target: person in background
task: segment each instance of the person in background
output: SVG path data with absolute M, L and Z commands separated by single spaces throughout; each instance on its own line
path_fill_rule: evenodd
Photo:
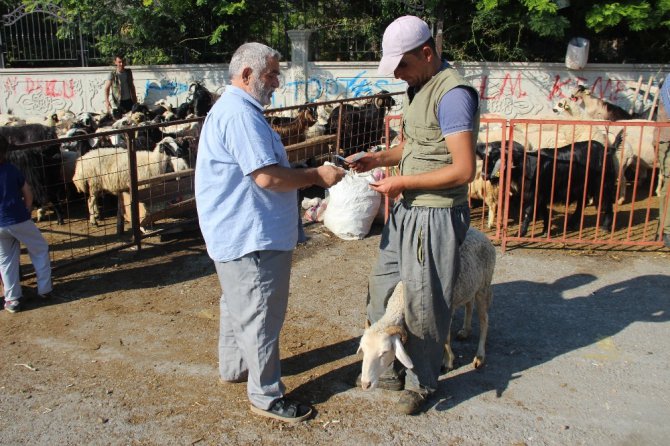
M 110 72 L 106 81 L 104 89 L 106 109 L 107 113 L 111 113 L 115 116 L 121 115 L 130 111 L 137 102 L 137 98 L 131 69 L 125 67 L 125 58 L 121 55 L 117 55 L 113 58 L 116 69 Z M 110 91 L 112 101 L 110 104 Z
M 22 292 L 20 280 L 20 248 L 21 242 L 25 245 L 34 267 L 36 275 L 38 296 L 42 298 L 51 298 L 52 289 L 51 270 L 48 244 L 31 218 L 31 214 L 33 199 L 32 191 L 23 174 L 13 165 L 5 159 L 9 150 L 9 143 L 4 137 L 0 135 L 0 275 L 4 289 L 4 309 L 12 314 L 19 311 L 21 306 Z
M 263 107 L 270 104 L 273 92 L 279 85 L 280 53 L 261 43 L 245 43 L 236 50 L 228 67 L 231 84 L 206 116 L 201 134 L 195 174 L 195 193 L 199 222 L 209 256 L 213 259 L 222 291 L 220 299 L 219 370 L 222 382 L 247 382 L 247 392 L 253 413 L 291 423 L 307 419 L 313 411 L 310 406 L 285 397 L 285 387 L 281 380 L 279 337 L 284 320 L 288 301 L 292 254 L 298 240 L 298 214 L 297 189 L 313 185 L 329 188 L 345 176 L 344 169 L 330 165 L 301 169 L 290 168 L 286 151 L 278 134 L 272 129 L 264 118 Z
M 352 154 L 348 159 L 354 171 L 367 171 L 376 167 L 399 165 L 400 175 L 388 177 L 371 184 L 373 189 L 396 200 L 381 237 L 379 257 L 370 277 L 367 309 L 368 323 L 374 323 L 384 315 L 386 305 L 397 283 L 402 280 L 405 290 L 405 315 L 408 337 L 405 347 L 414 365 L 413 369 L 405 371 L 404 383 L 400 371 L 389 369 L 380 380 L 379 387 L 394 390 L 403 390 L 397 402 L 397 410 L 404 414 L 414 414 L 424 409 L 428 398 L 437 388 L 445 342 L 450 329 L 452 292 L 459 267 L 459 249 L 471 221 L 467 195 L 468 184 L 475 176 L 475 141 L 479 124 L 479 104 L 477 92 L 437 53 L 428 25 L 416 16 L 402 16 L 386 27 L 382 43 L 383 55 L 378 70 L 381 75 L 391 74 L 407 83 L 408 87 L 403 103 L 402 142 L 390 150 L 368 153 L 357 159 Z
M 670 127 L 661 127 L 657 133 L 659 149 L 659 163 L 662 176 L 663 184 L 659 201 L 659 214 L 660 222 L 658 235 L 666 248 L 670 248 L 670 199 L 668 195 L 670 178 Z M 658 105 L 657 121 L 662 122 L 670 122 L 670 118 L 668 114 L 670 110 L 670 74 L 668 74 L 660 88 L 660 99 Z

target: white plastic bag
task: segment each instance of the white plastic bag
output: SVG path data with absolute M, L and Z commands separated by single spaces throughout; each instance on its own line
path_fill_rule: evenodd
M 375 180 L 371 172 L 357 174 L 349 171 L 341 181 L 329 189 L 329 200 L 324 215 L 324 225 L 338 237 L 347 240 L 357 240 L 362 239 L 369 233 L 374 219 L 377 214 L 381 201 L 381 194 L 371 189 L 368 185 Z
M 575 70 L 581 70 L 586 66 L 588 58 L 589 46 L 589 40 L 579 37 L 570 39 L 566 53 L 565 64 L 567 68 Z

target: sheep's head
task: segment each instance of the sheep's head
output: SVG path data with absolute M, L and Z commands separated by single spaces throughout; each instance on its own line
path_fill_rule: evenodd
M 378 380 L 381 375 L 392 363 L 396 357 L 406 368 L 413 368 L 413 364 L 402 344 L 406 341 L 407 334 L 404 327 L 395 326 L 391 326 L 382 331 L 375 330 L 374 327 L 366 329 L 361 339 L 358 351 L 363 353 L 363 358 L 361 378 L 361 387 L 365 390 L 373 389 L 377 386 Z
M 590 96 L 591 95 L 591 91 L 583 85 L 579 85 L 576 90 L 571 96 L 571 99 L 575 100 L 583 98 L 586 96 Z
M 137 125 L 145 121 L 147 119 L 146 118 L 145 114 L 139 111 L 135 111 L 137 112 L 132 112 L 130 115 L 129 120 L 133 125 Z
M 396 103 L 392 96 L 386 90 L 381 90 L 378 94 L 389 94 L 388 96 L 379 97 L 374 100 L 374 104 L 376 108 L 381 109 L 387 109 L 393 107 Z
M 308 103 L 299 108 L 299 116 L 302 116 L 308 127 L 310 127 L 316 123 L 318 119 L 317 107 L 312 103 Z
M 572 114 L 571 99 L 565 98 L 560 100 L 554 105 L 553 109 L 554 113 L 561 114 L 565 113 Z

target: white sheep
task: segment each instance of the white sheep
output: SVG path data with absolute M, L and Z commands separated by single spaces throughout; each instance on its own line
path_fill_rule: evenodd
M 100 216 L 98 202 L 98 195 L 105 192 L 117 195 L 122 191 L 127 190 L 130 180 L 128 164 L 128 153 L 124 148 L 100 148 L 89 151 L 77 160 L 73 181 L 78 191 L 88 195 L 89 222 L 95 226 Z M 172 165 L 172 156 L 166 152 L 166 145 L 176 144 L 173 138 L 168 137 L 156 144 L 153 151 L 136 151 L 137 165 L 137 174 L 138 180 L 147 179 L 167 172 Z
M 475 368 L 481 368 L 485 361 L 485 344 L 488 328 L 488 310 L 492 300 L 492 290 L 491 285 L 495 264 L 496 254 L 495 249 L 484 233 L 470 227 L 460 250 L 460 270 L 454 286 L 452 304 L 452 311 L 461 306 L 465 306 L 464 326 L 457 334 L 458 338 L 467 338 L 471 332 L 471 322 L 474 305 L 476 305 L 480 324 L 480 336 L 476 355 L 472 363 Z M 388 368 L 396 357 L 407 368 L 413 368 L 413 363 L 403 346 L 407 336 L 404 320 L 404 298 L 402 281 L 396 287 L 388 303 L 384 316 L 366 329 L 360 341 L 359 352 L 363 352 L 361 387 L 366 390 L 375 387 L 381 374 Z M 454 354 L 451 348 L 451 333 L 449 333 L 445 344 L 444 367 L 448 370 L 453 369 Z
M 632 115 L 617 105 L 607 102 L 600 98 L 593 96 L 592 91 L 583 85 L 579 85 L 576 90 L 571 96 L 571 98 L 581 100 L 583 101 L 587 114 L 595 119 L 600 119 L 612 121 L 635 119 L 638 115 Z

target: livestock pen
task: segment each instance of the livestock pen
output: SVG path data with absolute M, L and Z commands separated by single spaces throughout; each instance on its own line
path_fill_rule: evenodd
M 478 162 L 479 171 L 486 172 L 498 163 L 498 174 L 493 178 L 477 177 L 471 185 L 471 224 L 485 232 L 493 240 L 506 246 L 632 249 L 658 249 L 663 245 L 655 239 L 659 222 L 659 198 L 654 192 L 658 177 L 658 147 L 652 147 L 650 159 L 637 134 L 656 131 L 659 127 L 669 125 L 649 122 L 617 122 L 619 141 L 607 142 L 608 149 L 615 144 L 626 146 L 629 159 L 625 162 L 623 150 L 617 152 L 620 159 L 617 169 L 616 197 L 627 184 L 623 201 L 612 202 L 611 228 L 604 230 L 599 227 L 603 217 L 602 196 L 585 196 L 581 203 L 581 218 L 568 228 L 568 216 L 575 212 L 576 204 L 571 198 L 550 199 L 547 205 L 549 230 L 542 233 L 542 220 L 537 212 L 537 195 L 531 196 L 535 210 L 529 217 L 527 234 L 521 235 L 522 210 L 530 200 L 523 197 L 524 182 L 515 184 L 513 159 L 515 142 L 529 152 L 543 144 L 541 134 L 552 136 L 554 142 L 541 148 L 557 149 L 561 143 L 558 134 L 568 138 L 568 147 L 575 141 L 569 138 L 577 134 L 577 125 L 595 134 L 604 122 L 564 120 L 511 120 L 483 117 L 478 142 L 488 145 L 498 142 L 500 159 L 496 160 L 485 154 Z M 139 178 L 136 157 L 140 144 L 145 148 L 146 133 L 157 130 L 176 129 L 195 123 L 201 124 L 203 117 L 178 121 L 127 127 L 98 133 L 31 143 L 20 147 L 46 148 L 58 142 L 64 149 L 77 142 L 121 136 L 129 165 L 127 188 L 115 194 L 106 193 L 99 197 L 102 218 L 91 224 L 87 197 L 76 191 L 65 176 L 56 186 L 62 190 L 63 223 L 59 225 L 54 212 L 47 212 L 38 225 L 50 245 L 53 268 L 80 264 L 87 258 L 129 248 L 140 249 L 147 238 L 197 226 L 193 185 L 194 166 L 197 155 L 198 135 L 190 135 L 187 159 L 190 169 L 179 172 L 163 172 L 150 178 Z M 334 154 L 346 155 L 360 150 L 383 150 L 400 141 L 402 116 L 398 114 L 399 106 L 379 99 L 394 96 L 382 94 L 369 97 L 323 102 L 267 110 L 266 115 L 272 126 L 285 126 L 290 143 L 285 147 L 292 165 L 319 165 L 326 161 L 336 162 Z M 65 158 L 52 160 L 65 175 Z M 28 259 L 24 253 L 24 274 L 32 274 Z M 334 110 L 346 104 L 336 118 L 332 118 Z M 602 204 L 590 205 L 591 199 Z
M 657 139 L 658 129 L 670 124 L 647 121 L 588 121 L 540 119 L 512 119 L 505 124 L 500 120 L 482 119 L 483 128 L 505 129 L 504 133 L 487 131 L 480 133 L 480 145 L 486 147 L 482 161 L 486 170 L 497 165 L 496 177 L 486 179 L 497 184 L 498 218 L 489 232 L 492 239 L 500 241 L 504 250 L 511 241 L 517 246 L 636 249 L 656 249 L 662 247 L 662 243 L 657 237 L 658 228 L 663 225 L 659 215 L 658 182 L 663 180 L 659 172 L 659 152 Z M 472 202 L 474 224 L 484 228 L 484 214 L 488 205 L 477 200 Z M 543 227 L 542 209 L 537 206 L 546 207 L 547 228 Z M 586 155 L 584 159 L 579 159 L 576 154 L 580 151 Z M 561 159 L 560 151 L 568 155 Z M 526 220 L 527 230 L 522 224 Z
M 187 132 L 193 124 L 202 125 L 204 117 L 157 123 L 143 122 L 139 125 L 131 121 L 118 128 L 106 126 L 93 133 L 80 129 L 71 136 L 17 145 L 17 150 L 36 149 L 44 151 L 58 143 L 61 148 L 61 156 L 50 160 L 41 168 L 59 171 L 58 180 L 49 187 L 59 192 L 59 197 L 35 210 L 33 216 L 49 245 L 53 269 L 82 265 L 86 259 L 124 249 L 141 249 L 148 238 L 192 228 L 197 224 L 194 193 L 194 171 L 198 142 L 198 133 Z M 357 141 L 375 141 L 384 130 L 383 114 L 376 112 L 375 119 L 382 122 L 371 126 L 367 117 L 374 106 L 364 107 L 376 99 L 392 95 L 377 95 L 372 97 L 347 99 L 310 104 L 309 108 L 297 106 L 266 110 L 267 121 L 287 140 L 286 148 L 289 160 L 294 166 L 319 165 L 326 161 L 335 161 L 334 154 L 345 153 L 349 148 L 339 140 L 341 133 L 340 125 L 349 125 L 350 131 L 356 131 Z M 88 152 L 89 165 L 102 165 L 105 158 L 123 156 L 123 167 L 105 172 L 104 177 L 123 175 L 125 187 L 112 191 L 98 191 L 96 200 L 87 192 L 78 191 L 73 185 L 73 162 L 82 152 Z M 172 135 L 186 150 L 185 160 L 190 169 L 174 172 L 160 170 L 148 177 L 142 177 L 138 168 L 138 155 L 154 148 L 164 135 Z M 328 126 L 328 119 L 333 109 L 348 104 L 335 125 Z M 22 258 L 23 277 L 33 275 L 32 266 L 25 251 Z M 115 147 L 114 153 L 96 154 L 96 148 L 101 144 L 105 147 Z M 93 173 L 83 173 L 82 184 L 93 180 Z M 62 220 L 58 221 L 54 210 L 56 205 L 62 208 Z M 100 212 L 94 219 L 94 212 Z

